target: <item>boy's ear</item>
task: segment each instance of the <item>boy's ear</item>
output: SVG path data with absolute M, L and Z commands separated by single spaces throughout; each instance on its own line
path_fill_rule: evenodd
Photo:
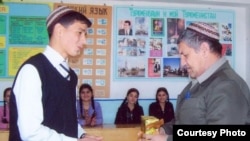
M 62 31 L 63 33 L 63 28 L 64 28 L 60 23 L 56 23 L 58 24 L 55 24 L 54 28 L 54 32 L 53 35 L 54 33 L 57 37 L 61 37 Z

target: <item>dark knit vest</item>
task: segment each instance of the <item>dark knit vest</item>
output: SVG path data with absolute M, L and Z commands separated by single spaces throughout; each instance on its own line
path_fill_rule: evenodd
M 42 86 L 42 103 L 44 115 L 43 116 L 44 120 L 42 122 L 43 125 L 55 130 L 59 133 L 65 134 L 67 136 L 73 137 L 77 138 L 77 126 L 76 101 L 76 93 L 77 77 L 74 71 L 70 68 L 70 82 L 60 74 L 43 54 L 39 53 L 26 61 L 20 68 L 22 68 L 24 64 L 30 64 L 34 66 L 38 71 L 41 80 Z M 12 92 L 10 100 L 10 128 L 9 141 L 21 141 L 19 129 L 17 125 L 18 112 L 14 92 Z M 16 79 L 15 78 L 13 85 L 14 89 Z M 17 77 L 20 70 L 18 70 Z M 27 105 L 29 102 L 27 100 Z M 18 107 L 21 108 L 23 107 Z

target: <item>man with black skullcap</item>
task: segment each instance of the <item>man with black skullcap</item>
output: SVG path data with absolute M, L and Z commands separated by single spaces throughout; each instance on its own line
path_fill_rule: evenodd
M 228 61 L 222 55 L 222 46 L 219 42 L 219 30 L 209 24 L 201 22 L 195 22 L 190 24 L 179 38 L 178 41 L 179 51 L 181 58 L 181 65 L 187 70 L 192 81 L 187 85 L 178 97 L 175 116 L 175 124 L 182 125 L 223 125 L 230 125 L 234 124 L 243 125 L 250 124 L 250 94 L 249 89 L 246 83 L 230 66 Z M 145 137 L 152 140 L 150 141 L 161 141 L 172 140 L 172 136 L 160 135 L 154 136 L 147 136 Z M 171 124 L 165 124 L 164 129 L 167 134 L 171 133 Z
M 84 130 L 77 124 L 76 103 L 76 94 L 77 76 L 73 70 L 68 65 L 68 56 L 78 56 L 86 43 L 86 38 L 87 28 L 91 26 L 91 22 L 85 16 L 80 13 L 63 6 L 54 10 L 47 18 L 47 28 L 49 36 L 49 43 L 43 53 L 36 54 L 23 63 L 23 65 L 19 69 L 13 84 L 13 91 L 10 100 L 10 130 L 9 141 L 19 141 L 23 140 L 32 141 L 101 141 L 102 137 L 84 136 Z

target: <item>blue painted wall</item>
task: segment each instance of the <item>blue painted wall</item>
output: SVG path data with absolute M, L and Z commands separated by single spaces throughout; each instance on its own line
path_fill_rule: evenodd
M 104 124 L 113 124 L 114 122 L 114 121 L 116 114 L 118 108 L 123 100 L 121 99 L 116 99 L 112 100 L 95 100 L 101 103 L 100 104 L 102 108 L 103 116 L 104 120 Z M 145 116 L 146 115 L 148 115 L 148 110 L 149 104 L 155 101 L 154 99 L 141 99 L 140 98 L 139 103 L 143 108 Z M 171 99 L 170 101 L 173 103 L 174 107 L 175 110 L 176 103 L 176 99 Z M 3 101 L 0 101 L 0 105 L 3 105 Z
M 104 124 L 110 124 L 114 123 L 114 121 L 118 107 L 119 107 L 123 100 L 119 99 L 120 100 L 115 99 L 117 100 L 98 100 L 96 101 L 100 102 L 102 108 L 104 121 Z M 141 99 L 140 98 L 139 103 L 143 108 L 144 112 L 144 115 L 148 115 L 148 108 L 150 104 L 151 103 L 155 101 L 155 99 Z M 176 106 L 176 99 L 170 100 L 174 106 L 174 110 Z

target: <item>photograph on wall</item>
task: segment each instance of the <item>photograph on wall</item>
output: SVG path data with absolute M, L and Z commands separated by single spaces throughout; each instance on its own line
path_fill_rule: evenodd
M 119 37 L 118 42 L 118 48 L 123 47 L 128 47 L 128 44 L 129 40 L 128 42 L 129 38 L 125 37 Z
M 146 42 L 144 38 L 127 37 L 120 37 L 118 41 L 117 40 L 118 45 L 118 49 L 120 47 L 140 47 L 145 48 L 145 46 Z
M 119 21 L 119 26 L 118 35 L 132 36 L 133 35 L 132 26 L 131 20 L 125 19 Z
M 224 44 L 223 42 L 222 47 L 222 55 L 228 56 L 232 56 L 232 44 Z
M 180 55 L 179 56 L 178 45 L 176 44 L 168 44 L 167 47 L 167 56 L 170 57 L 179 57 Z
M 128 47 L 126 48 L 126 52 L 127 56 L 137 56 L 137 48 L 132 46 L 133 47 Z
M 187 69 L 185 67 L 181 67 L 180 62 L 180 58 L 163 58 L 163 77 L 188 77 Z
M 146 36 L 148 35 L 149 26 L 149 22 L 148 18 L 144 17 L 135 17 L 135 35 Z
M 118 47 L 118 51 L 117 49 L 118 53 L 117 51 L 118 55 L 119 56 L 127 56 L 126 48 L 128 47 Z
M 162 42 L 162 38 L 150 38 L 149 47 L 150 45 L 150 57 L 162 57 L 162 51 L 163 47 L 162 49 L 163 43 Z
M 145 56 L 146 54 L 146 49 L 147 43 L 145 38 L 137 38 L 137 42 L 138 46 L 137 46 L 139 53 L 138 51 L 138 56 Z
M 167 43 L 170 44 L 176 44 L 177 42 L 177 40 L 182 33 L 185 29 L 185 20 L 180 18 L 167 18 Z
M 152 36 L 163 36 L 164 34 L 164 19 L 162 18 L 153 18 L 152 21 L 152 29 L 151 27 L 152 32 Z
M 119 57 L 118 62 L 118 77 L 145 77 L 145 68 L 146 64 L 145 63 L 144 58 L 140 57 L 139 58 L 133 57 Z
M 119 40 L 118 41 L 118 50 L 117 48 L 118 54 L 117 52 L 118 56 L 138 56 L 137 41 L 136 39 L 131 37 L 131 38 L 124 37 Z
M 161 75 L 161 58 L 148 58 L 148 76 L 151 77 L 160 77 Z
M 222 23 L 221 26 L 221 39 L 222 41 L 226 41 L 231 42 L 232 40 L 232 24 L 230 23 L 224 24 L 226 23 Z

